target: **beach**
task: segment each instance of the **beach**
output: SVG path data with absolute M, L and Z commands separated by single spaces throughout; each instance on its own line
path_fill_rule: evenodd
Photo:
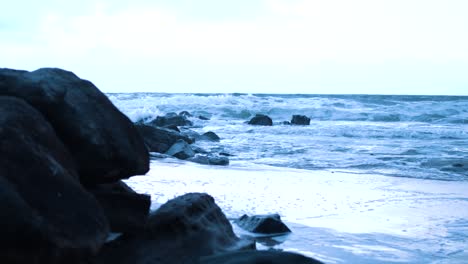
M 328 263 L 462 263 L 467 259 L 468 217 L 468 182 L 439 181 L 354 173 L 336 170 L 315 171 L 265 166 L 248 167 L 234 163 L 227 167 L 205 166 L 173 159 L 152 160 L 150 172 L 144 176 L 133 177 L 126 182 L 138 192 L 152 194 L 152 210 L 169 199 L 190 192 L 206 192 L 213 196 L 216 202 L 231 220 L 244 214 L 255 214 L 278 213 L 294 232 L 290 236 L 275 238 L 283 242 L 272 246 L 268 242 L 258 243 L 258 247 L 270 247 L 294 251 L 313 257 Z M 238 234 L 247 234 L 241 230 L 236 228 Z

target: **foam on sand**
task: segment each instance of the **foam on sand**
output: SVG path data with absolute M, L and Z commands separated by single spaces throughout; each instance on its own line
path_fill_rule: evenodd
M 145 176 L 134 177 L 127 181 L 136 191 L 151 194 L 154 208 L 174 197 L 189 192 L 207 192 L 215 198 L 217 203 L 229 217 L 235 218 L 245 214 L 279 213 L 292 229 L 294 234 L 279 241 L 271 243 L 263 243 L 264 247 L 282 248 L 296 251 L 322 260 L 328 263 L 340 263 L 352 260 L 362 263 L 397 262 L 426 263 L 459 263 L 468 256 L 468 182 L 455 182 L 402 178 L 344 172 L 298 170 L 263 166 L 247 167 L 235 163 L 228 167 L 216 167 L 200 165 L 171 159 L 152 161 L 150 172 Z

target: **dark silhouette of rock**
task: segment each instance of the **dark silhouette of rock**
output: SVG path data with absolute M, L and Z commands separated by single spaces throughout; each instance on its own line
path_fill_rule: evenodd
M 31 72 L 8 69 L 0 69 L 0 95 L 14 96 L 23 99 L 39 111 L 50 123 L 61 140 L 73 156 L 79 174 L 83 183 L 98 183 L 111 182 L 116 180 L 146 173 L 149 169 L 149 155 L 140 136 L 130 120 L 117 109 L 104 94 L 99 91 L 91 82 L 81 79 L 71 72 L 54 68 L 44 68 Z
M 251 119 L 248 123 L 248 124 L 253 125 L 270 126 L 274 125 L 273 124 L 272 119 L 268 116 L 260 114 L 256 114 L 256 116 Z
M 149 124 L 155 126 L 163 127 L 174 126 L 191 126 L 194 124 L 184 115 L 178 115 L 175 113 L 169 113 L 164 116 L 159 116 L 154 120 L 148 123 Z
M 183 135 L 179 132 L 168 129 L 163 128 L 159 128 L 147 125 L 136 124 L 137 129 L 143 138 L 145 143 L 147 147 L 150 152 L 155 152 L 164 153 L 178 140 L 183 140 L 190 144 L 194 141 L 188 137 Z
M 291 122 L 287 121 L 284 121 L 280 123 L 283 125 L 291 125 Z
M 267 215 L 258 215 L 250 216 L 244 215 L 235 221 L 236 224 L 242 228 L 250 232 L 266 234 L 273 234 L 286 233 L 291 232 L 289 228 L 282 222 L 280 216 L 277 214 L 271 214 Z
M 209 131 L 201 135 L 198 139 L 199 140 L 206 140 L 211 141 L 218 142 L 220 141 L 220 137 L 215 133 L 211 131 Z
M 308 116 L 300 115 L 293 115 L 292 117 L 291 124 L 296 125 L 310 125 L 310 118 L 306 117 Z
M 81 186 L 72 156 L 60 140 L 52 127 L 42 114 L 21 99 L 10 97 L 0 96 L 0 210 L 4 216 L 0 218 L 0 263 L 71 263 L 90 256 L 97 252 L 107 237 L 109 230 L 107 220 L 96 200 Z
M 177 158 L 182 159 L 184 160 L 192 157 L 195 156 L 195 152 L 193 151 L 191 147 L 186 141 L 179 139 L 165 152 L 165 154 L 173 156 Z
M 179 114 L 179 116 L 183 116 L 189 118 L 187 117 L 192 117 L 193 116 L 190 112 L 186 111 L 181 111 Z
M 229 221 L 221 210 L 215 203 L 213 198 L 207 194 L 197 193 L 189 193 L 171 200 L 150 215 L 146 230 L 136 235 L 122 237 L 112 242 L 105 247 L 98 259 L 100 263 L 139 264 L 148 263 L 169 264 L 176 263 L 180 264 L 193 263 L 198 263 L 200 257 L 220 253 L 248 248 L 254 249 L 255 245 L 252 241 L 242 240 L 236 237 Z
M 109 222 L 110 226 L 112 232 L 125 233 L 134 233 L 144 228 L 149 214 L 151 200 L 149 195 L 138 194 L 122 181 L 108 184 L 102 184 L 90 187 L 88 189 L 95 197 L 103 209 L 106 216 Z
M 321 264 L 322 262 L 304 256 L 296 253 L 279 251 L 270 250 L 266 251 L 259 251 L 248 250 L 244 251 L 231 252 L 207 257 L 202 257 L 199 264 Z
M 201 120 L 206 120 L 204 121 L 210 120 L 210 118 L 200 115 L 197 117 Z

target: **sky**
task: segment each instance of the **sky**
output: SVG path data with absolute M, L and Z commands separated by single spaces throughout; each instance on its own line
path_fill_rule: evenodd
M 206 0 L 83 0 L 79 1 L 47 0 L 3 1 L 0 11 L 0 67 L 27 70 L 31 71 L 43 67 L 57 67 L 72 71 L 80 77 L 91 81 L 103 92 L 118 92 L 275 93 L 344 94 L 411 94 L 468 95 L 468 1 L 464 0 L 238 0 L 234 1 Z

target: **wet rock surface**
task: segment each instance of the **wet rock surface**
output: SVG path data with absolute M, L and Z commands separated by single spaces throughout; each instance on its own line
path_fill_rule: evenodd
M 256 215 L 250 216 L 244 215 L 235 221 L 236 224 L 242 228 L 253 233 L 270 234 L 288 233 L 292 231 L 281 221 L 280 215 L 276 214 L 270 214 L 266 215 Z
M 256 114 L 256 116 L 251 119 L 248 123 L 248 124 L 253 125 L 268 126 L 272 126 L 273 124 L 272 120 L 269 116 L 261 114 Z
M 47 119 L 54 129 L 57 135 L 71 153 L 82 181 L 88 183 L 99 183 L 110 182 L 136 175 L 146 173 L 149 169 L 149 157 L 143 142 L 137 131 L 130 120 L 115 107 L 106 96 L 102 93 L 90 82 L 79 78 L 71 72 L 54 68 L 43 68 L 32 72 L 7 69 L 0 69 L 0 95 L 12 96 L 23 99 L 40 112 Z
M 96 200 L 81 186 L 73 158 L 57 136 L 52 127 L 38 111 L 21 99 L 0 96 L 0 209 L 5 217 L 0 218 L 0 263 L 55 263 L 89 257 L 97 252 L 106 239 L 109 229 L 107 220 Z
M 290 123 L 293 125 L 310 125 L 310 118 L 306 117 L 308 116 L 300 115 L 293 115 Z

